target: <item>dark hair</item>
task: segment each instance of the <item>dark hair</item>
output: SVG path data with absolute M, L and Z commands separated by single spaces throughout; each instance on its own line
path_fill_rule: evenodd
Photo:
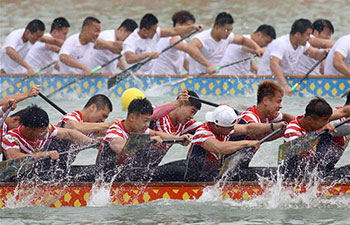
M 196 99 L 190 98 L 189 97 L 189 101 L 187 101 L 186 100 L 185 105 L 193 106 L 197 109 L 200 110 L 202 105 L 200 101 Z M 189 96 L 193 96 L 197 98 L 199 98 L 199 96 L 195 92 L 191 90 L 187 90 Z M 179 97 L 178 95 L 176 99 L 180 98 Z
M 349 105 L 350 103 L 350 89 L 347 94 L 347 99 L 345 105 Z
M 316 30 L 320 33 L 321 32 L 323 31 L 325 27 L 328 27 L 333 35 L 334 31 L 334 28 L 332 24 L 329 20 L 325 19 L 318 19 L 313 22 L 312 27 L 313 31 Z
M 311 117 L 316 116 L 318 117 L 331 116 L 333 111 L 331 107 L 327 102 L 327 101 L 322 98 L 318 97 L 315 97 L 317 98 L 311 100 L 307 106 L 305 110 L 305 117 L 309 116 Z
M 233 24 L 234 22 L 234 20 L 230 13 L 224 12 L 222 12 L 218 14 L 215 20 L 214 25 L 215 26 L 223 26 L 227 24 Z
M 125 28 L 126 32 L 127 31 L 133 32 L 138 26 L 136 22 L 134 20 L 130 19 L 125 19 L 121 24 L 118 29 L 122 28 L 121 27 Z
M 276 39 L 276 33 L 274 27 L 270 25 L 264 24 L 262 25 L 260 25 L 255 32 L 255 33 L 260 32 L 271 37 L 272 39 Z
M 25 109 L 22 109 L 16 112 L 9 116 L 12 117 L 16 117 L 17 116 L 21 118 L 23 117 L 25 112 L 27 108 L 23 108 Z
M 262 101 L 264 97 L 272 98 L 274 97 L 276 92 L 278 92 L 282 94 L 283 96 L 283 89 L 277 84 L 274 81 L 270 80 L 266 80 L 268 81 L 263 81 L 259 84 L 257 94 L 257 104 L 258 104 Z
M 296 34 L 298 32 L 302 34 L 304 34 L 308 28 L 312 29 L 312 24 L 310 20 L 301 18 L 302 19 L 299 19 L 295 21 L 294 22 L 291 28 L 290 34 Z
M 193 20 L 191 21 L 195 22 L 195 18 L 193 14 L 192 14 L 188 11 L 184 10 L 180 10 L 180 11 L 174 13 L 172 17 L 173 25 L 175 28 L 176 23 L 183 24 L 190 20 Z
M 101 94 L 97 94 L 90 98 L 84 107 L 85 109 L 93 104 L 97 105 L 96 106 L 97 110 L 102 110 L 107 106 L 112 113 L 113 108 L 112 104 L 109 98 L 105 95 Z
M 149 28 L 150 30 L 151 26 L 158 24 L 158 20 L 153 14 L 149 13 L 147 14 L 145 14 L 142 18 L 140 22 L 140 29 L 144 28 L 148 30 Z
M 82 27 L 90 25 L 94 22 L 98 23 L 99 24 L 101 23 L 97 18 L 93 17 L 86 17 L 84 21 L 83 22 L 83 23 Z
M 29 30 L 32 33 L 34 33 L 38 31 L 38 30 L 41 31 L 45 31 L 45 25 L 41 20 L 35 19 L 31 21 L 27 24 L 27 25 L 25 29 L 25 30 Z
M 70 26 L 69 22 L 63 17 L 59 17 L 55 19 L 54 19 L 51 25 L 51 29 L 50 32 L 54 32 L 52 31 L 56 29 L 58 30 L 60 30 L 64 27 L 65 27 L 69 28 Z
M 137 98 L 130 102 L 130 103 L 128 107 L 128 116 L 132 113 L 134 113 L 144 115 L 152 115 L 153 113 L 153 107 L 150 101 L 146 98 Z
M 42 109 L 36 105 L 30 105 L 32 106 L 28 106 L 24 111 L 21 118 L 20 119 L 20 123 L 24 125 L 22 126 L 33 128 L 40 128 L 47 127 L 49 124 L 49 118 L 47 112 Z

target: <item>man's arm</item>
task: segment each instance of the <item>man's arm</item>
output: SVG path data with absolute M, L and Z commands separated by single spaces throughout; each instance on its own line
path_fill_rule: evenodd
M 123 42 L 121 41 L 107 41 L 100 38 L 98 38 L 95 43 L 94 49 L 106 49 L 110 51 L 115 54 L 120 54 L 122 50 Z
M 45 36 L 43 36 L 38 40 L 47 44 L 54 45 L 58 47 L 61 47 L 63 45 L 64 41 L 56 38 Z
M 45 47 L 46 49 L 56 53 L 59 53 L 60 49 L 61 48 L 55 45 L 49 44 L 45 44 Z
M 201 31 L 203 30 L 203 26 L 202 25 L 192 24 L 194 25 L 186 26 L 182 26 L 170 28 L 161 28 L 160 31 L 160 37 L 167 37 L 172 36 L 181 35 L 189 33 L 193 30 L 197 29 L 197 30 Z
M 336 51 L 335 50 L 333 61 L 333 65 L 336 70 L 342 74 L 348 77 L 350 77 L 350 69 L 345 62 L 345 57 L 340 53 Z
M 120 154 L 126 142 L 127 141 L 122 138 L 114 138 L 110 143 L 110 148 L 115 152 L 118 154 Z
M 2 105 L 6 103 L 9 99 L 14 99 L 17 103 L 22 101 L 26 99 L 31 97 L 36 96 L 39 94 L 41 87 L 40 85 L 33 85 L 29 90 L 25 92 L 12 95 L 7 96 L 1 99 L 0 100 L 0 105 Z
M 216 70 L 216 69 L 202 54 L 200 50 L 202 48 L 202 44 L 200 40 L 196 38 L 193 38 L 188 45 L 187 52 L 191 57 L 199 63 L 207 68 L 207 72 L 210 74 L 214 73 Z
M 252 54 L 257 54 L 260 58 L 263 55 L 264 51 L 257 43 L 252 40 L 241 35 L 239 35 L 235 34 L 232 43 L 244 46 L 251 49 L 253 49 L 256 51 Z
M 57 134 L 57 138 L 62 139 L 66 139 L 76 144 L 84 145 L 88 144 L 92 142 L 92 139 L 88 137 L 80 132 L 76 130 L 69 129 L 63 128 L 56 128 L 58 129 Z
M 328 48 L 332 48 L 335 42 L 331 40 L 324 39 L 315 37 L 311 37 L 308 41 L 312 47 L 313 46 L 315 48 L 322 48 L 324 49 Z
M 6 53 L 11 59 L 15 61 L 19 64 L 27 69 L 29 75 L 35 75 L 35 72 L 31 67 L 17 52 L 13 47 L 6 47 Z
M 131 51 L 128 51 L 124 53 L 125 58 L 128 64 L 136 63 L 141 61 L 149 57 L 152 57 L 153 59 L 158 58 L 159 54 L 158 52 L 154 52 L 141 54 L 135 54 L 135 53 Z
M 125 61 L 121 58 L 119 58 L 118 61 L 117 67 L 122 70 L 126 70 L 128 67 Z
M 327 55 L 328 50 L 319 50 L 311 46 L 303 53 L 306 55 L 317 60 L 320 60 L 326 53 Z
M 275 56 L 271 56 L 270 59 L 270 68 L 272 73 L 278 82 L 282 87 L 286 94 L 287 95 L 289 96 L 293 94 L 293 92 L 291 88 L 288 84 L 283 74 L 283 73 L 282 69 L 280 65 L 281 63 L 281 59 Z
M 339 119 L 343 117 L 349 117 L 350 115 L 350 105 L 347 105 L 343 107 L 342 108 L 337 110 L 333 110 L 333 112 L 330 118 L 328 119 L 331 121 Z
M 66 123 L 65 128 L 69 129 L 73 129 L 78 131 L 86 135 L 87 135 L 93 132 L 98 132 L 105 133 L 107 130 L 114 122 L 104 123 L 96 123 L 84 122 L 70 121 Z
M 281 127 L 286 125 L 285 122 L 279 122 L 277 123 L 271 123 L 273 124 L 267 123 L 258 123 L 240 124 L 236 124 L 235 126 L 233 135 L 235 136 L 244 135 L 246 134 L 258 140 L 262 139 L 264 137 L 268 134 Z M 281 131 L 280 135 L 272 137 L 270 140 L 273 140 L 277 138 L 275 137 L 281 137 L 282 134 L 283 136 L 283 132 Z
M 24 153 L 20 152 L 20 150 L 16 148 L 10 148 L 5 151 L 5 155 L 8 160 L 18 159 L 23 158 L 29 156 L 33 157 L 34 159 L 38 159 L 46 157 L 50 157 L 51 159 L 55 160 L 59 158 L 59 155 L 57 151 L 42 151 L 31 154 Z
M 208 139 L 204 142 L 202 147 L 207 151 L 216 153 L 217 154 L 229 154 L 244 148 L 251 147 L 253 147 L 257 149 L 259 148 L 259 141 L 246 141 L 248 140 L 240 141 L 229 141 L 223 142 L 218 140 L 214 138 L 209 138 L 211 139 Z
M 66 54 L 60 54 L 59 57 L 61 62 L 62 62 L 68 66 L 76 68 L 83 70 L 83 71 L 85 75 L 90 75 L 91 73 L 91 69 L 85 65 L 77 61 L 73 58 L 70 56 Z
M 289 123 L 289 122 L 295 118 L 293 115 L 286 113 L 282 113 L 283 118 L 282 116 L 282 121 L 285 121 Z
M 159 136 L 162 140 L 167 139 L 176 139 L 174 140 L 186 139 L 185 143 L 189 144 L 191 140 L 189 137 L 190 136 L 184 135 L 178 136 L 169 134 L 164 132 L 158 131 L 150 130 L 150 136 Z

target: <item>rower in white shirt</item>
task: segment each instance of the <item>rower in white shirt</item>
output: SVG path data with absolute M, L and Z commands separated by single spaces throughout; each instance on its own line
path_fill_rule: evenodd
M 312 25 L 312 35 L 310 35 L 310 39 L 308 41 L 310 44 L 312 46 L 319 49 L 326 49 L 330 48 L 334 45 L 334 41 L 330 40 L 331 36 L 334 32 L 334 28 L 332 24 L 329 20 L 323 19 L 316 19 Z M 306 74 L 317 62 L 318 61 L 308 56 L 303 54 L 304 55 L 301 55 L 297 64 L 296 73 L 299 74 Z M 319 75 L 324 74 L 324 67 L 325 61 L 324 61 L 316 67 L 310 74 L 315 75 Z
M 255 50 L 255 54 L 262 56 L 264 50 L 260 48 L 258 44 L 251 40 L 240 35 L 234 35 L 232 31 L 234 21 L 232 17 L 228 12 L 222 12 L 217 15 L 213 28 L 196 35 L 193 37 L 189 44 L 190 52 L 190 57 L 189 74 L 199 74 L 206 71 L 211 74 L 216 72 L 216 68 L 220 63 L 229 44 L 236 44 L 243 45 L 247 47 Z
M 100 33 L 98 38 L 106 41 L 115 42 L 120 42 L 120 44 L 137 28 L 137 24 L 134 20 L 130 19 L 125 19 L 121 24 L 118 29 L 114 30 L 106 30 Z M 107 49 L 93 49 L 89 57 L 88 62 L 88 66 L 92 69 L 96 67 L 104 64 L 108 62 L 120 54 L 111 51 Z M 127 66 L 122 58 L 120 58 L 119 61 L 116 60 L 102 68 L 97 73 L 117 73 L 117 65 L 120 69 L 125 70 Z
M 24 67 L 30 76 L 35 74 L 34 70 L 24 59 L 28 52 L 35 42 L 39 40 L 43 36 L 45 29 L 45 25 L 41 20 L 35 19 L 28 23 L 25 29 L 19 29 L 12 32 L 8 35 L 1 49 L 0 56 L 0 61 L 1 65 L 0 66 L 1 72 L 6 73 L 16 73 L 20 67 Z
M 343 75 L 346 77 L 350 78 L 350 34 L 343 36 L 338 40 L 337 40 L 335 44 L 330 51 L 326 59 L 324 73 L 327 75 Z
M 153 66 L 152 73 L 155 75 L 170 75 L 181 74 L 183 69 L 189 70 L 189 58 L 187 53 L 188 49 L 186 40 L 183 40 L 182 42 L 176 45 L 171 49 L 165 52 L 156 59 Z M 175 12 L 172 17 L 173 25 L 174 27 L 185 26 L 189 26 L 195 23 L 195 17 L 190 12 L 185 10 L 180 10 L 182 11 Z M 183 38 L 188 34 L 185 34 L 172 37 L 161 38 L 157 45 L 157 51 L 160 52 L 164 49 Z
M 284 35 L 278 38 L 271 43 L 267 48 L 263 56 L 258 68 L 258 75 L 273 75 L 282 87 L 287 95 L 292 95 L 293 91 L 287 82 L 284 75 L 296 74 L 295 68 L 297 67 L 297 63 L 301 55 L 305 54 L 317 60 L 321 59 L 327 52 L 326 50 L 322 51 L 310 46 L 309 41 L 312 30 L 312 25 L 310 21 L 306 19 L 297 19 L 293 24 L 291 29 L 290 34 Z
M 58 61 L 58 54 L 68 34 L 70 25 L 68 21 L 63 17 L 59 17 L 54 19 L 51 25 L 50 33 L 45 34 L 43 37 L 48 39 L 47 43 L 41 41 L 37 41 L 29 51 L 24 60 L 34 69 L 38 69 L 46 67 L 54 62 Z M 56 63 L 51 66 L 40 71 L 39 73 L 46 74 L 52 74 L 55 67 L 58 72 L 59 70 L 59 63 Z M 18 73 L 26 73 L 25 68 L 21 68 Z
M 167 37 L 187 34 L 195 29 L 202 30 L 202 26 L 194 24 L 187 26 L 182 26 L 164 29 L 158 27 L 158 19 L 152 14 L 148 13 L 143 16 L 140 22 L 140 27 L 137 29 L 124 41 L 122 54 L 124 54 L 127 63 L 132 64 L 139 62 L 151 56 L 153 59 L 158 58 L 159 54 L 157 51 L 157 43 L 161 37 Z M 154 62 L 152 59 L 151 61 L 142 66 L 137 72 L 139 74 L 152 74 L 152 70 Z
M 261 48 L 266 47 L 272 40 L 276 39 L 276 33 L 274 27 L 269 25 L 264 24 L 260 25 L 254 33 L 250 35 L 243 35 L 243 37 L 250 39 L 257 43 Z M 230 44 L 227 49 L 221 61 L 220 65 L 225 65 L 238 60 L 254 56 L 254 50 L 241 45 Z M 258 68 L 252 59 L 246 61 L 226 67 L 220 70 L 218 74 L 221 75 L 233 75 L 250 74 L 251 72 L 256 73 Z

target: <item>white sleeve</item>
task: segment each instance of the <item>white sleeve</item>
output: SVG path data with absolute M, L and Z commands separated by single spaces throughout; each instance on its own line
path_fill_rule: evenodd
M 12 33 L 10 33 L 8 37 L 7 36 L 6 41 L 3 46 L 4 50 L 7 47 L 11 47 L 15 49 L 16 49 L 16 48 L 18 44 L 18 38 L 20 38 L 15 35 L 18 33 L 14 32 Z
M 350 56 L 350 46 L 349 39 L 343 38 L 344 39 L 340 41 L 335 48 L 335 52 L 338 52 L 346 58 L 349 54 Z
M 130 51 L 134 53 L 135 53 L 137 48 L 136 44 L 135 44 L 133 39 L 132 34 L 123 42 L 123 47 L 122 54 L 126 54 L 124 53 Z
M 275 42 L 271 43 L 271 47 L 270 56 L 274 56 L 282 60 L 283 58 L 284 52 L 285 54 L 285 48 L 284 44 L 277 41 L 273 41 Z
M 73 39 L 75 38 L 71 37 L 67 39 L 62 46 L 60 51 L 59 54 L 59 55 L 64 54 L 70 55 L 74 46 L 73 44 L 74 40 Z
M 0 118 L 4 113 L 2 107 L 0 107 Z
M 311 45 L 310 46 L 309 42 L 306 42 L 306 46 L 305 44 L 304 49 L 303 53 L 304 53 L 309 49 Z

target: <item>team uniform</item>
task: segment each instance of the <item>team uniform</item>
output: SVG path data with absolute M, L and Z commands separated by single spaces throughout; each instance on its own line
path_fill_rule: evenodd
M 327 75 L 341 75 L 341 73 L 333 66 L 334 54 L 336 52 L 340 53 L 341 55 L 345 57 L 345 62 L 348 68 L 350 68 L 350 34 L 349 34 L 342 37 L 338 40 L 336 42 L 329 53 L 326 59 L 325 64 L 324 74 Z
M 59 55 L 64 54 L 71 56 L 73 59 L 85 65 L 88 65 L 88 59 L 95 44 L 91 42 L 88 43 L 84 45 L 81 44 L 79 40 L 79 36 L 80 32 L 71 36 L 65 41 L 60 50 Z M 61 62 L 60 67 L 60 73 L 67 74 L 80 74 L 84 72 L 82 70 L 77 68 L 71 67 Z
M 220 63 L 220 66 L 224 65 L 240 60 L 244 58 L 251 57 L 253 56 L 253 54 L 243 50 L 243 45 L 232 44 L 230 45 L 229 45 Z M 220 70 L 218 74 L 221 75 L 242 75 L 251 74 L 250 67 L 251 60 L 246 60 L 248 61 L 241 62 L 224 68 Z M 242 35 L 246 38 L 251 39 L 251 35 Z
M 290 41 L 289 33 L 288 35 L 284 35 L 280 37 L 275 40 L 270 44 L 268 46 L 263 56 L 259 65 L 257 75 L 272 75 L 272 72 L 270 68 L 270 57 L 274 56 L 280 59 L 281 63 L 280 65 L 282 69 L 284 75 L 295 74 L 299 58 L 309 49 L 310 45 L 307 41 L 306 46 L 299 45 L 295 50 Z
M 5 41 L 1 49 L 0 58 L 0 69 L 2 69 L 7 73 L 18 73 L 18 70 L 22 68 L 22 66 L 15 61 L 10 58 L 6 52 L 6 47 L 11 47 L 16 50 L 17 53 L 24 59 L 29 51 L 30 49 L 33 45 L 30 41 L 23 42 L 22 37 L 25 31 L 25 29 L 19 29 L 10 33 L 5 40 Z
M 199 127 L 196 131 L 191 144 L 187 157 L 187 166 L 185 176 L 185 180 L 189 180 L 193 181 L 206 179 L 207 176 L 214 177 L 210 174 L 215 174 L 222 163 L 222 155 L 207 151 L 203 147 L 204 142 L 209 139 L 214 138 L 218 140 L 223 142 L 228 141 L 230 136 L 226 135 L 218 136 L 214 134 L 210 127 L 209 122 L 206 122 Z
M 300 121 L 304 116 L 305 115 L 301 115 L 299 116 L 298 116 L 291 121 L 288 124 L 284 133 L 284 142 L 288 142 L 296 139 L 306 134 L 307 132 L 307 130 L 301 125 Z
M 57 136 L 58 129 L 53 125 L 49 123 L 49 130 L 50 130 L 45 137 L 41 140 L 37 139 L 33 140 L 30 140 L 24 136 L 21 130 L 23 126 L 23 125 L 11 130 L 3 137 L 2 144 L 3 151 L 5 152 L 9 149 L 19 149 L 21 153 L 28 154 L 33 154 L 47 149 L 44 149 L 49 145 L 50 141 Z
M 89 68 L 94 69 L 94 68 L 104 64 L 116 57 L 120 54 L 116 54 L 106 49 L 93 49 L 87 60 L 89 62 L 88 64 Z M 114 42 L 116 41 L 115 30 L 107 30 L 100 33 L 98 38 L 106 41 L 110 41 Z M 118 60 L 114 60 L 114 61 L 102 68 L 98 70 L 98 73 L 115 73 L 117 72 L 117 68 Z
M 223 39 L 218 42 L 213 39 L 211 35 L 211 29 L 209 29 L 198 34 L 193 37 L 192 40 L 196 38 L 197 39 L 201 42 L 202 46 L 200 50 L 203 56 L 215 67 L 220 66 L 220 63 L 224 55 L 226 50 L 230 44 L 231 44 L 234 39 L 234 34 L 231 32 L 227 39 Z M 199 74 L 206 71 L 206 67 L 202 65 L 196 61 L 192 58 L 190 58 L 189 70 L 189 74 Z
M 304 54 L 302 55 L 301 55 L 297 64 L 296 70 L 296 74 L 305 74 L 319 61 L 317 60 L 312 58 Z M 321 64 L 320 64 L 309 74 L 316 75 L 321 75 L 320 68 Z M 311 35 L 310 34 L 310 38 L 312 38 L 315 36 Z
M 122 54 L 124 54 L 129 51 L 133 52 L 134 54 L 138 55 L 146 53 L 155 52 L 157 51 L 157 44 L 160 39 L 160 28 L 158 27 L 155 34 L 152 39 L 149 38 L 145 39 L 141 38 L 138 33 L 139 29 L 138 28 L 133 31 L 133 33 L 128 36 L 123 43 L 123 49 Z M 139 74 L 152 74 L 152 69 L 154 64 L 154 60 L 151 60 L 140 68 L 136 73 Z
M 180 50 L 173 48 L 172 48 L 161 54 L 157 59 L 156 58 L 153 66 L 152 73 L 155 75 L 172 75 L 181 74 L 183 70 L 183 67 L 185 59 L 189 56 L 184 52 Z M 167 37 L 163 38 L 160 38 L 160 39 L 157 45 L 157 51 L 160 52 L 164 49 L 170 46 L 170 41 L 172 37 Z M 185 39 L 183 42 L 186 43 Z

